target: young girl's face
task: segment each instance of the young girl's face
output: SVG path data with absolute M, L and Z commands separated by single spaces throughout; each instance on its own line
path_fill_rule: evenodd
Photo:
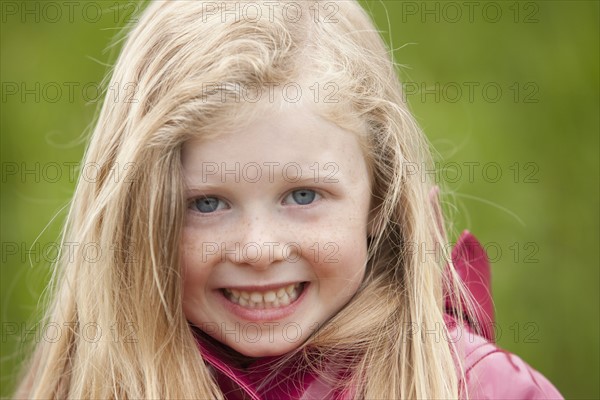
M 188 202 L 182 238 L 182 250 L 184 290 L 184 311 L 188 320 L 213 337 L 244 355 L 255 357 L 284 354 L 298 347 L 313 332 L 340 310 L 356 292 L 363 278 L 367 253 L 367 228 L 370 199 L 370 182 L 363 154 L 355 135 L 320 117 L 304 105 L 291 105 L 283 112 L 270 107 L 244 127 L 209 140 L 187 142 L 183 148 L 182 159 Z

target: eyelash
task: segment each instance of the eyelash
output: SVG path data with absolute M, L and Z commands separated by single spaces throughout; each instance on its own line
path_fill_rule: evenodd
M 209 195 L 203 195 L 190 199 L 188 203 L 188 207 L 197 213 L 207 215 L 213 214 L 221 210 L 230 208 L 230 205 L 224 200 L 217 196 Z M 322 199 L 323 195 L 317 191 L 313 189 L 305 188 L 298 188 L 286 193 L 282 200 L 284 205 L 289 204 L 295 206 L 309 206 L 313 204 L 318 200 Z M 295 192 L 308 191 L 314 193 L 314 198 L 307 204 L 299 204 L 295 203 L 285 202 L 286 199 L 291 196 L 292 196 Z M 217 203 L 217 207 L 215 210 L 208 212 L 202 212 L 197 209 L 197 202 L 203 199 L 215 199 L 220 203 Z M 219 208 L 221 203 L 223 203 L 227 206 L 223 208 Z

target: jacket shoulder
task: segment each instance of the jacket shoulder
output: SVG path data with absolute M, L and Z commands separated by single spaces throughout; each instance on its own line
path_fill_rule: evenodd
M 519 357 L 499 347 L 473 332 L 468 326 L 458 327 L 456 323 L 447 322 L 449 339 L 453 344 L 455 355 L 459 359 L 464 376 L 461 380 L 462 396 L 471 399 L 563 399 L 563 397 L 553 385 L 540 373 L 530 366 Z

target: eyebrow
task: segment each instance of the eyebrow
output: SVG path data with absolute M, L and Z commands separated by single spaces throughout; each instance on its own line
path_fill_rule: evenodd
M 332 184 L 339 183 L 344 177 L 336 163 L 328 163 L 328 169 L 304 168 L 290 168 L 288 167 L 275 169 L 269 166 L 265 167 L 261 167 L 258 163 L 252 163 L 252 168 L 242 167 L 236 162 L 236 168 L 228 169 L 215 168 L 216 163 L 210 163 L 211 169 L 205 169 L 204 165 L 200 168 L 193 169 L 183 176 L 190 176 L 190 184 L 200 185 L 204 188 L 215 188 L 229 181 L 237 183 L 245 182 L 250 183 L 256 183 L 266 178 L 270 184 L 283 181 L 292 184 Z
M 296 180 L 290 180 L 282 179 L 290 183 L 321 184 L 340 183 L 340 179 L 342 178 L 341 174 L 332 174 L 330 171 L 325 174 L 317 173 L 313 174 L 310 176 L 302 177 Z

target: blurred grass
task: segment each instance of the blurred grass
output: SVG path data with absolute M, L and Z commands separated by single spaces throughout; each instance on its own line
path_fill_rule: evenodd
M 599 3 L 595 1 L 477 2 L 470 19 L 465 2 L 385 2 L 386 12 L 381 2 L 362 1 L 374 17 L 386 40 L 392 43 L 411 107 L 438 153 L 443 178 L 439 183 L 449 192 L 447 210 L 454 220 L 453 238 L 467 227 L 493 252 L 493 286 L 501 346 L 519 355 L 551 380 L 567 398 L 599 398 L 599 191 Z M 95 113 L 95 85 L 101 81 L 114 57 L 105 51 L 117 30 L 128 18 L 135 3 L 123 3 L 118 12 L 114 2 L 78 2 L 71 22 L 62 3 L 63 17 L 52 23 L 54 15 L 39 2 L 28 2 L 32 14 L 13 16 L 10 3 L 23 8 L 22 2 L 2 2 L 1 57 L 2 102 L 0 116 L 2 170 L 1 211 L 2 259 L 0 290 L 2 324 L 0 394 L 8 397 L 14 384 L 16 365 L 22 357 L 20 335 L 10 335 L 8 329 L 16 324 L 21 333 L 32 327 L 39 297 L 48 278 L 52 242 L 56 241 L 65 214 L 59 210 L 68 203 L 74 187 L 68 164 L 81 162 L 87 129 Z M 33 94 L 10 94 L 14 83 L 32 89 L 38 82 L 42 96 L 37 100 Z M 22 168 L 22 163 L 30 169 L 38 162 L 41 171 L 22 176 L 9 174 L 12 167 Z M 57 102 L 47 101 L 56 97 L 52 82 L 62 87 L 62 94 Z M 92 5 L 102 5 L 103 13 L 97 22 Z M 69 99 L 67 82 L 74 82 L 74 97 Z M 61 176 L 55 180 L 56 170 L 49 163 L 59 164 Z M 493 103 L 496 86 L 503 91 Z M 496 8 L 503 14 L 493 23 Z M 39 246 L 26 254 L 37 238 Z M 470 99 L 467 84 L 474 88 Z M 39 6 L 37 22 L 34 4 Z

